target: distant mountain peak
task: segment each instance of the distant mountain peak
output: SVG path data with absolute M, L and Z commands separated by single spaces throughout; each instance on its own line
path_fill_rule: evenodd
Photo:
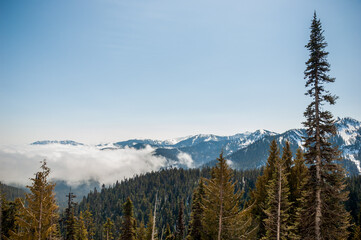
M 40 141 L 37 141 L 30 144 L 33 145 L 45 145 L 54 144 L 69 145 L 76 146 L 83 145 L 85 144 L 77 142 L 70 140 L 44 140 Z

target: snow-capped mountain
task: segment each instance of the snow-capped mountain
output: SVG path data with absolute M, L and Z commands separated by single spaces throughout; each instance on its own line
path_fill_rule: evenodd
M 258 130 L 254 132 L 249 132 L 241 133 L 230 136 L 219 136 L 211 134 L 201 134 L 173 139 L 166 140 L 136 139 L 112 143 L 96 145 L 97 148 L 106 151 L 127 148 L 143 149 L 148 145 L 154 148 L 154 155 L 163 157 L 167 159 L 167 166 L 184 166 L 182 163 L 184 156 L 189 156 L 193 162 L 192 166 L 197 167 L 204 165 L 212 165 L 222 150 L 225 155 L 232 163 L 232 167 L 239 169 L 248 169 L 261 167 L 265 164 L 268 156 L 270 142 L 275 138 L 282 148 L 287 140 L 291 145 L 291 149 L 295 152 L 298 147 L 302 147 L 302 137 L 307 135 L 304 129 L 292 129 L 282 133 L 277 133 L 265 130 Z M 337 134 L 330 139 L 334 144 L 339 146 L 343 158 L 342 162 L 347 170 L 351 174 L 361 174 L 361 122 L 351 118 L 338 118 L 335 123 L 337 130 Z M 32 144 L 60 144 L 83 145 L 79 143 L 67 140 L 68 141 L 40 141 Z
M 76 146 L 81 145 L 85 145 L 81 143 L 80 143 L 70 140 L 60 140 L 62 141 L 54 140 L 46 140 L 42 141 L 37 141 L 30 144 L 35 145 L 43 145 L 54 144 L 71 145 Z

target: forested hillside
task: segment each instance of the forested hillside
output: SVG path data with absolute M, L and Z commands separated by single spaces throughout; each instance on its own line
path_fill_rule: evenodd
M 122 212 L 122 206 L 128 196 L 133 201 L 135 217 L 137 221 L 146 224 L 149 220 L 149 213 L 154 207 L 155 200 L 157 194 L 158 202 L 158 209 L 156 225 L 160 232 L 168 224 L 175 229 L 180 203 L 184 203 L 184 220 L 188 224 L 191 210 L 192 194 L 198 184 L 201 177 L 210 178 L 210 168 L 196 169 L 179 169 L 173 168 L 171 169 L 163 170 L 142 175 L 116 183 L 112 186 L 108 187 L 104 186 L 100 191 L 94 190 L 87 195 L 79 205 L 78 212 L 89 209 L 93 216 L 96 226 L 96 239 L 99 239 L 102 233 L 102 226 L 108 217 L 115 223 L 116 234 L 119 234 Z M 235 171 L 233 181 L 237 181 L 236 189 L 245 188 L 245 196 L 249 196 L 249 190 L 254 188 L 255 182 L 262 170 L 258 169 L 257 170 Z
M 17 198 L 21 197 L 21 198 L 25 196 L 25 191 L 22 189 L 15 187 L 6 185 L 0 182 L 0 194 L 3 194 L 6 199 L 10 201 L 14 201 Z

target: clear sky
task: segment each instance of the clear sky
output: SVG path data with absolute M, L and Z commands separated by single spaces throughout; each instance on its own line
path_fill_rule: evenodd
M 315 0 L 291 1 L 227 0 L 223 1 L 205 0 L 136 0 L 64 0 L 60 1 L 38 0 L 0 0 L 0 144 L 27 143 L 38 140 L 70 139 L 86 143 L 94 143 L 125 140 L 131 138 L 152 138 L 163 139 L 201 133 L 228 135 L 249 130 L 264 129 L 280 132 L 292 128 L 302 127 L 303 112 L 310 100 L 305 95 L 303 73 L 308 54 L 304 46 L 308 41 L 310 23 L 315 9 L 322 22 L 328 47 L 331 76 L 336 77 L 336 82 L 326 88 L 340 97 L 336 106 L 329 108 L 335 116 L 348 116 L 361 120 L 361 1 Z

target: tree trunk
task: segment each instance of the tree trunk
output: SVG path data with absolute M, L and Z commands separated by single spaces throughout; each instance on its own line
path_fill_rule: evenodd
M 223 169 L 221 169 L 221 176 L 220 185 L 221 183 L 220 190 L 220 206 L 219 219 L 218 236 L 218 240 L 221 240 L 222 227 L 222 223 L 223 207 Z
M 43 193 L 41 188 L 40 193 L 40 199 L 39 214 L 38 232 L 38 240 L 41 240 L 42 222 L 42 214 L 43 214 L 42 212 L 43 208 L 42 210 L 43 202 Z
M 152 232 L 152 240 L 154 240 L 155 231 L 155 227 L 156 215 L 156 209 L 157 199 L 157 195 L 156 193 L 156 197 L 154 211 L 153 221 Z
M 279 174 L 278 195 L 278 202 L 277 219 L 277 240 L 280 240 L 280 227 L 281 223 L 280 218 L 281 220 L 281 207 L 282 183 L 282 167 L 280 163 L 279 166 Z
M 0 240 L 2 239 L 2 196 L 0 191 Z
M 321 167 L 321 159 L 320 138 L 320 126 L 319 105 L 319 98 L 318 81 L 316 77 L 315 86 L 315 110 L 316 132 L 316 192 L 316 196 L 315 223 L 315 239 L 317 240 L 321 240 L 321 222 L 322 212 L 321 208 L 322 204 L 321 195 L 321 175 L 320 171 Z

